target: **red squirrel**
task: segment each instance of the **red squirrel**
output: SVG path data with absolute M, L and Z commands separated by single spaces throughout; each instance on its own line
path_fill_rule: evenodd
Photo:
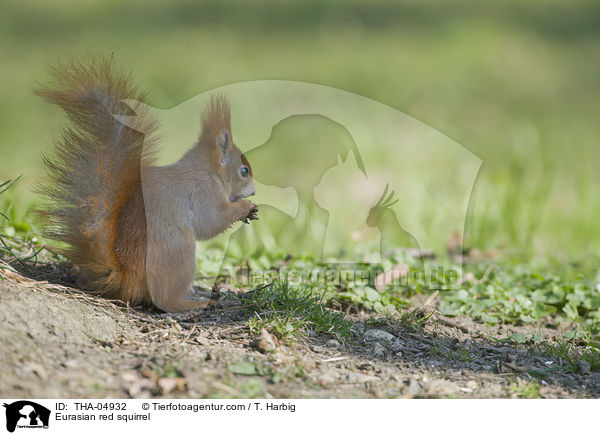
M 39 212 L 44 219 L 46 236 L 67 243 L 62 253 L 84 272 L 90 283 L 90 287 L 104 296 L 133 304 L 153 305 L 166 312 L 190 310 L 207 306 L 208 302 L 182 299 L 192 287 L 195 269 L 195 240 L 209 240 L 239 221 L 248 222 L 257 218 L 257 206 L 245 198 L 256 193 L 250 164 L 232 139 L 229 103 L 223 95 L 213 96 L 202 114 L 202 131 L 196 144 L 176 163 L 166 166 L 153 165 L 153 150 L 156 144 L 157 123 L 139 108 L 126 106 L 121 100 L 143 101 L 145 94 L 138 91 L 128 74 L 116 69 L 109 58 L 66 62 L 52 69 L 55 83 L 35 89 L 34 93 L 64 109 L 70 123 L 62 129 L 61 136 L 52 153 L 44 158 L 45 180 L 38 191 L 46 197 L 45 204 Z M 136 112 L 134 129 L 118 122 L 118 115 L 130 115 Z

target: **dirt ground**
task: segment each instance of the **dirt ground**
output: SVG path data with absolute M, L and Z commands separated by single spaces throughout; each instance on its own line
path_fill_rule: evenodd
M 247 320 L 251 314 L 239 309 L 239 300 L 223 293 L 217 306 L 197 313 L 171 314 L 137 310 L 44 281 L 76 284 L 64 269 L 39 265 L 35 270 L 0 269 L 0 396 L 11 398 L 46 398 L 163 397 L 196 398 L 210 397 L 315 398 L 496 398 L 523 397 L 564 398 L 594 398 L 600 396 L 600 371 L 567 370 L 568 362 L 539 352 L 535 348 L 503 340 L 508 334 L 520 332 L 550 337 L 561 333 L 554 325 L 519 327 L 510 326 L 490 327 L 466 318 L 447 318 L 435 312 L 421 329 L 398 319 L 377 319 L 365 314 L 350 316 L 354 325 L 353 339 L 343 344 L 331 336 L 311 334 L 294 342 L 280 343 L 266 331 L 250 331 Z

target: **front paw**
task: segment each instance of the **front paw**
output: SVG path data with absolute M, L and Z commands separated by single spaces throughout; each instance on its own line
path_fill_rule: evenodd
M 248 224 L 253 220 L 258 220 L 257 214 L 258 210 L 258 208 L 256 205 L 252 204 L 252 206 L 248 213 L 246 217 L 242 218 L 241 221 L 247 224 Z

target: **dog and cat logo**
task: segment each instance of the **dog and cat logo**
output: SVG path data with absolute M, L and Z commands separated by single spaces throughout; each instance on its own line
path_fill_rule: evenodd
M 16 428 L 25 428 L 29 429 L 36 428 L 48 428 L 51 411 L 45 407 L 34 402 L 25 400 L 21 400 L 8 404 L 4 404 L 6 416 L 6 428 L 10 433 L 14 432 Z

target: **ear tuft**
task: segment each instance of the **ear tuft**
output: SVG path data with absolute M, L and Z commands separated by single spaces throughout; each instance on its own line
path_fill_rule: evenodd
M 216 142 L 219 147 L 223 153 L 224 154 L 225 154 L 229 151 L 231 144 L 231 136 L 228 130 L 224 129 L 217 135 L 216 140 Z
M 202 138 L 211 143 L 224 144 L 231 143 L 231 133 L 230 108 L 229 103 L 225 96 L 219 93 L 211 96 L 211 97 L 202 114 Z M 227 138 L 222 134 L 225 130 L 227 133 Z

